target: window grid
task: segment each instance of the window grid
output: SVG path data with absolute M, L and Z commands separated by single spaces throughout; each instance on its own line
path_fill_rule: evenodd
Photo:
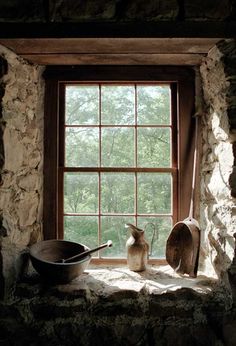
M 177 182 L 176 175 L 177 177 L 177 165 L 172 158 L 176 157 L 176 152 L 173 157 L 173 145 L 170 146 L 171 167 L 158 167 L 156 168 L 138 167 L 138 136 L 137 132 L 139 128 L 170 128 L 170 143 L 172 143 L 173 133 L 176 129 L 175 121 L 173 122 L 173 102 L 172 93 L 170 96 L 170 102 L 171 124 L 159 124 L 155 125 L 151 124 L 138 124 L 138 116 L 137 111 L 138 107 L 137 94 L 137 87 L 138 83 L 133 83 L 129 85 L 134 85 L 135 91 L 135 121 L 133 125 L 128 124 L 126 125 L 122 125 L 102 124 L 102 113 L 101 88 L 103 84 L 94 83 L 94 85 L 99 85 L 99 123 L 94 125 L 88 124 L 81 125 L 65 124 L 65 117 L 64 120 L 64 133 L 63 140 L 65 145 L 65 134 L 66 128 L 98 128 L 99 132 L 99 163 L 98 167 L 69 167 L 64 166 L 65 160 L 65 151 L 63 151 L 63 164 L 59 168 L 59 174 L 62 178 L 62 185 L 64 178 L 64 174 L 70 172 L 98 172 L 98 213 L 65 213 L 63 208 L 60 209 L 63 210 L 62 220 L 66 216 L 94 216 L 98 217 L 98 242 L 101 243 L 102 236 L 101 231 L 101 220 L 102 216 L 131 216 L 135 218 L 135 222 L 137 225 L 137 217 L 144 217 L 148 218 L 155 217 L 170 217 L 173 224 L 175 221 L 175 213 L 176 207 L 175 203 L 178 199 L 173 197 L 173 191 L 177 190 L 175 185 Z M 171 173 L 172 178 L 171 195 L 171 206 L 172 208 L 171 213 L 154 213 L 152 214 L 138 213 L 138 200 L 137 196 L 138 192 L 138 173 L 142 172 L 155 173 Z M 134 213 L 102 213 L 101 206 L 101 174 L 108 172 L 121 172 L 134 173 L 134 192 L 135 196 Z M 123 128 L 134 128 L 134 144 L 135 148 L 134 153 L 134 167 L 102 167 L 102 128 L 114 128 L 120 127 Z M 66 86 L 72 84 L 64 83 L 64 116 L 65 114 L 65 97 Z M 156 83 L 152 85 L 161 85 L 163 83 Z M 63 205 L 63 200 L 59 202 Z M 149 86 L 153 83 L 147 83 Z M 169 87 L 171 92 L 171 83 Z M 78 85 L 82 85 L 81 81 Z M 101 258 L 101 254 L 99 254 L 99 258 Z M 139 84 L 144 85 L 144 82 Z M 111 85 L 113 84 L 109 83 L 107 84 Z

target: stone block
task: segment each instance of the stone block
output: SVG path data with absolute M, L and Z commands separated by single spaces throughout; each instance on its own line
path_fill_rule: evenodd
M 223 336 L 224 344 L 228 346 L 235 346 L 236 344 L 236 312 L 234 309 L 231 314 L 225 316 L 223 322 L 223 326 L 222 330 L 223 332 Z
M 5 304 L 2 302 L 0 302 L 0 320 L 5 318 L 8 317 L 13 317 L 17 319 L 18 318 L 19 320 L 20 315 L 18 310 L 14 304 Z
M 26 22 L 34 22 L 43 21 L 45 20 L 44 5 L 43 0 L 23 0 L 19 2 L 18 0 L 9 0 L 11 1 L 1 2 L 0 7 L 0 21 L 13 22 L 21 21 Z
M 143 308 L 142 304 L 138 303 L 134 304 L 135 300 L 125 301 L 116 302 L 110 303 L 104 303 L 104 301 L 103 300 L 99 300 L 97 304 L 91 304 L 90 308 L 93 315 L 101 317 L 104 316 L 110 317 L 111 316 L 121 316 L 141 318 L 145 316 L 145 312 Z
M 144 21 L 167 20 L 171 20 L 176 19 L 179 10 L 178 6 L 177 1 L 173 0 L 168 1 L 162 0 L 155 1 L 135 0 L 130 0 L 127 4 L 123 11 L 123 19 L 135 20 L 139 19 Z
M 81 0 L 77 1 L 71 0 L 63 0 L 59 2 L 50 2 L 49 9 L 49 13 L 50 21 L 61 22 L 65 21 L 68 22 L 78 22 L 87 20 L 88 21 L 105 20 L 112 19 L 115 14 L 115 10 L 116 2 L 113 0 L 99 0 L 101 1 L 91 0 L 85 1 Z
M 41 301 L 36 302 L 32 302 L 30 305 L 30 309 L 35 319 L 35 320 L 39 320 L 46 321 L 57 319 L 67 319 L 74 318 L 79 319 L 83 318 L 86 311 L 87 310 L 85 304 L 76 302 L 74 304 L 70 304 L 66 305 L 68 301 L 64 300 L 64 305 L 60 305 L 56 302 L 52 300 L 50 303 L 50 299 L 47 299 L 47 302 L 43 303 L 39 302 Z
M 72 300 L 79 299 L 85 301 L 87 300 L 87 295 L 88 293 L 85 286 L 81 285 L 79 287 L 75 285 L 73 285 L 73 282 L 67 285 L 63 285 L 54 287 L 51 287 L 48 291 L 50 295 L 59 299 L 60 300 L 65 300 L 63 299 L 74 301 Z
M 39 173 L 35 170 L 32 170 L 29 174 L 17 177 L 17 183 L 20 188 L 28 192 L 30 191 L 34 191 L 39 189 L 40 179 Z
M 222 21 L 229 17 L 231 14 L 231 4 L 229 0 L 221 1 L 223 0 L 210 0 L 206 1 L 196 0 L 185 0 L 184 5 L 185 3 L 185 19 L 188 20 L 217 20 Z
M 41 293 L 42 289 L 41 288 L 39 285 L 33 285 L 32 282 L 32 275 L 31 277 L 31 281 L 29 281 L 25 283 L 18 283 L 14 291 L 14 295 L 16 298 L 25 299 L 30 299 L 42 294 Z
M 61 22 L 62 21 L 80 22 L 85 20 L 91 22 L 95 21 L 108 20 L 113 21 L 117 19 L 122 21 L 133 20 L 145 20 L 143 21 L 152 20 L 171 20 L 176 18 L 178 14 L 178 5 L 175 0 L 167 1 L 162 0 L 145 2 L 145 0 L 132 0 L 128 2 L 110 0 L 106 1 L 102 0 L 98 2 L 97 0 L 81 1 L 65 0 L 60 3 L 51 3 L 50 5 L 49 14 L 51 21 Z
M 185 319 L 189 318 L 193 318 L 194 313 L 194 309 L 190 305 L 190 307 L 184 304 L 183 304 L 181 308 L 180 306 L 176 307 L 175 305 L 168 306 L 167 304 L 163 303 L 157 303 L 153 301 L 150 304 L 149 309 L 150 315 L 154 317 L 166 318 L 170 316 L 174 316 L 176 318 L 180 319 L 185 318 Z
M 33 225 L 37 220 L 37 214 L 39 202 L 39 197 L 37 193 L 33 192 L 26 192 L 24 193 L 23 193 L 19 201 L 16 201 L 16 211 L 19 218 L 19 224 L 22 228 Z
M 147 339 L 146 324 L 144 319 L 143 321 L 140 325 L 139 321 L 131 321 L 128 324 L 125 318 L 122 324 L 117 326 L 119 327 L 115 330 L 116 340 L 120 340 L 120 344 L 127 345 L 147 345 Z
M 187 326 L 171 326 L 166 328 L 164 332 L 163 337 L 165 341 L 165 345 L 169 346 L 173 345 L 178 346 L 192 345 L 205 346 L 205 345 L 212 346 L 223 346 L 220 340 L 216 336 L 214 332 L 209 325 L 200 324 L 196 325 L 193 325 Z
M 5 154 L 5 163 L 4 168 L 7 170 L 15 172 L 23 166 L 24 148 L 23 143 L 22 145 L 21 140 L 19 132 L 15 130 L 7 128 L 4 131 L 3 137 Z
M 120 288 L 114 289 L 114 288 L 110 290 L 107 290 L 106 294 L 104 295 L 104 299 L 105 301 L 114 302 L 122 300 L 133 299 L 138 298 L 138 292 L 131 289 L 130 290 L 126 289 L 118 289 Z
M 93 338 L 91 341 L 91 345 L 93 346 L 106 345 L 112 345 L 116 346 L 121 345 L 120 341 L 119 343 L 116 336 L 115 338 L 114 335 L 114 330 L 111 326 L 100 323 L 97 323 L 93 328 L 93 334 L 92 332 Z M 123 342 L 122 344 L 125 345 L 129 345 L 127 343 Z

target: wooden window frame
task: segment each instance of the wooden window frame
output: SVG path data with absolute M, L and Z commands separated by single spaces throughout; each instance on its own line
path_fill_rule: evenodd
M 60 147 L 60 139 L 64 138 L 64 123 L 59 111 L 64 107 L 60 93 L 62 92 L 61 84 L 73 82 L 113 82 L 150 83 L 154 82 L 167 83 L 171 83 L 172 89 L 176 88 L 175 92 L 176 98 L 172 96 L 172 108 L 177 110 L 176 119 L 177 117 L 177 135 L 172 138 L 172 146 L 179 148 L 174 158 L 173 165 L 175 172 L 173 176 L 177 183 L 172 185 L 176 187 L 172 194 L 176 199 L 177 210 L 173 210 L 173 221 L 174 223 L 187 217 L 189 209 L 191 190 L 191 177 L 193 157 L 194 111 L 194 71 L 190 68 L 167 66 L 68 66 L 69 67 L 58 66 L 47 67 L 44 73 L 45 83 L 45 106 L 44 129 L 44 191 L 43 214 L 43 227 L 44 239 L 54 239 L 61 238 L 62 220 L 60 216 L 62 214 L 61 205 L 58 201 L 60 196 L 62 183 L 60 171 L 62 164 L 59 153 Z M 116 259 L 108 263 L 117 263 Z M 164 262 L 160 260 L 151 260 L 155 262 Z M 99 263 L 104 262 L 100 260 Z

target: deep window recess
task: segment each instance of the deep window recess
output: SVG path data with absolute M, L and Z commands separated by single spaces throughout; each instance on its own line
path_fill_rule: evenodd
M 186 159 L 186 170 L 190 170 L 191 154 L 191 122 L 193 94 L 192 83 L 190 92 L 186 90 L 190 82 L 184 83 L 186 77 L 166 76 L 156 74 L 147 80 L 137 75 L 135 79 L 128 76 L 120 80 L 113 78 L 94 80 L 78 77 L 75 81 L 55 75 L 46 72 L 45 135 L 48 136 L 50 123 L 56 130 L 51 139 L 56 141 L 51 149 L 48 137 L 45 138 L 45 166 L 44 231 L 46 238 L 61 238 L 83 243 L 92 248 L 110 239 L 113 241 L 113 247 L 95 254 L 95 260 L 113 262 L 125 259 L 126 255 L 125 243 L 130 234 L 124 224 L 132 223 L 145 230 L 146 238 L 151 245 L 150 261 L 164 260 L 166 240 L 173 225 L 185 212 L 189 198 L 184 199 L 183 195 L 190 187 L 186 173 L 183 174 L 183 164 Z M 45 209 L 50 203 L 46 197 L 53 193 L 57 202 L 52 204 L 56 222 L 47 223 L 48 213 Z M 55 179 L 48 191 L 46 187 L 50 179 L 46 176 L 51 162 L 55 170 L 48 175 Z M 191 102 L 180 100 L 181 94 L 191 95 Z M 49 98 L 54 93 L 58 102 L 49 105 Z M 51 223 L 55 231 L 47 233 L 46 228 Z M 183 176 L 187 186 L 181 190 Z M 187 132 L 182 140 L 184 127 Z M 185 156 L 188 151 L 189 157 L 187 161 Z M 47 148 L 52 154 L 47 155 Z

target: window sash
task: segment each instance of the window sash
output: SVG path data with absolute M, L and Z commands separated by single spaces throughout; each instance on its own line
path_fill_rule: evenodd
M 177 190 L 177 150 L 176 141 L 172 140 L 176 137 L 177 127 L 177 121 L 176 116 L 177 114 L 176 105 L 173 101 L 176 97 L 176 86 L 172 83 L 146 83 L 145 85 L 152 85 L 156 86 L 163 85 L 168 85 L 170 88 L 170 124 L 138 124 L 137 117 L 137 86 L 145 84 L 143 83 L 131 83 L 130 81 L 129 85 L 135 88 L 135 100 L 134 115 L 135 119 L 134 124 L 113 125 L 109 124 L 101 124 L 101 88 L 104 84 L 102 83 L 95 83 L 90 85 L 99 85 L 99 124 L 72 124 L 68 125 L 65 120 L 66 88 L 69 85 L 88 85 L 87 83 L 60 83 L 60 92 L 61 98 L 60 103 L 61 109 L 60 116 L 62 129 L 60 139 L 60 155 L 59 180 L 61 183 L 59 189 L 59 209 L 61 212 L 59 215 L 59 237 L 64 239 L 64 217 L 69 216 L 94 216 L 98 217 L 98 242 L 101 243 L 102 236 L 101 223 L 101 218 L 105 216 L 129 216 L 134 218 L 136 224 L 139 217 L 144 217 L 149 218 L 154 217 L 158 218 L 167 217 L 171 218 L 172 224 L 176 222 L 176 214 L 178 198 L 176 194 Z M 64 174 L 69 172 L 86 172 L 90 173 L 94 172 L 98 173 L 98 186 L 99 192 L 98 201 L 98 213 L 66 213 L 64 210 Z M 137 206 L 137 173 L 170 173 L 171 177 L 171 213 L 138 213 Z M 134 173 L 135 187 L 134 197 L 135 205 L 133 213 L 105 213 L 101 211 L 101 173 Z M 99 128 L 99 160 L 98 167 L 65 166 L 65 132 L 67 128 Z M 135 153 L 134 167 L 103 167 L 101 161 L 102 139 L 101 128 L 116 128 L 118 127 L 127 128 L 133 128 L 135 133 L 134 141 L 134 155 Z M 137 157 L 138 153 L 137 134 L 139 128 L 164 128 L 170 130 L 170 167 L 138 167 Z M 102 254 L 98 251 L 98 258 L 102 259 Z M 125 85 L 120 82 L 115 85 Z M 110 83 L 104 85 L 114 85 Z
M 48 66 L 44 72 L 45 84 L 45 111 L 44 134 L 44 189 L 43 212 L 43 225 L 44 239 L 51 239 L 60 238 L 59 230 L 61 229 L 59 214 L 61 215 L 59 200 L 59 196 L 61 192 L 59 188 L 62 184 L 60 172 L 62 168 L 61 159 L 61 150 L 59 140 L 63 135 L 60 113 L 63 109 L 61 102 L 61 84 L 69 83 L 110 82 L 115 79 L 120 83 L 136 82 L 137 78 L 141 81 L 148 82 L 156 81 L 166 83 L 171 83 L 176 96 L 171 100 L 178 115 L 178 138 L 176 131 L 176 136 L 172 140 L 172 146 L 178 145 L 173 176 L 177 183 L 173 185 L 176 191 L 172 191 L 178 202 L 178 207 L 174 212 L 174 220 L 178 221 L 184 219 L 188 214 L 191 190 L 191 183 L 192 161 L 194 149 L 193 137 L 194 129 L 194 120 L 192 116 L 194 113 L 194 72 L 191 67 L 171 66 L 72 66 Z M 109 261 L 113 264 L 113 258 Z M 159 259 L 158 263 L 163 262 Z M 102 258 L 99 263 L 103 262 Z M 125 263 L 122 259 L 120 262 Z

